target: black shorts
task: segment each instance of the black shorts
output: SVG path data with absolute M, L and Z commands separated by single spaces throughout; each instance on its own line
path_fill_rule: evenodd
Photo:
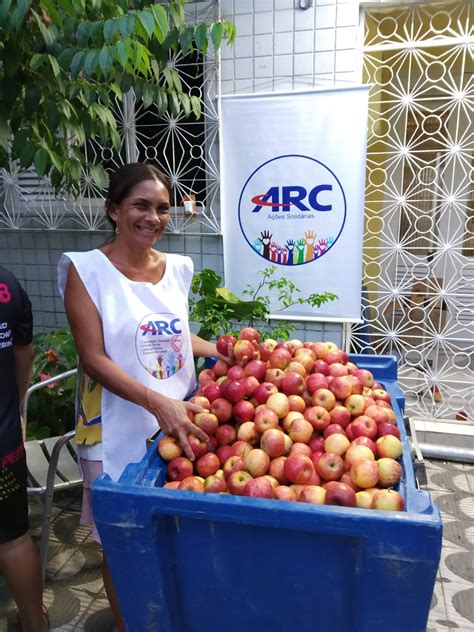
M 27 474 L 26 465 L 26 459 L 24 455 L 21 459 L 15 463 L 4 468 L 0 469 L 0 544 L 7 543 L 20 537 L 26 533 L 29 527 L 28 520 L 28 503 L 26 481 Z

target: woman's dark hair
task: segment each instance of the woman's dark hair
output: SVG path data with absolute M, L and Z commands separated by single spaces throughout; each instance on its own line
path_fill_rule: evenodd
M 144 181 L 153 180 L 162 183 L 167 189 L 171 202 L 172 193 L 170 183 L 168 177 L 155 166 L 145 163 L 130 163 L 122 166 L 114 173 L 110 176 L 109 186 L 105 200 L 105 209 L 106 217 L 110 222 L 115 230 L 116 226 L 116 222 L 108 215 L 112 205 L 119 204 L 130 195 L 135 186 Z

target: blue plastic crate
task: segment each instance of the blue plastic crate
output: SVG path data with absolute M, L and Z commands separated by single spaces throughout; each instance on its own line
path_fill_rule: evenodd
M 167 466 L 152 446 L 140 464 L 130 465 L 116 484 L 104 475 L 94 483 L 92 492 L 96 521 L 111 570 L 128 631 L 193 632 L 287 632 L 293 628 L 301 632 L 313 632 L 329 629 L 333 632 L 421 632 L 425 630 L 441 549 L 441 518 L 428 493 L 417 489 L 402 417 L 404 397 L 397 383 L 396 359 L 388 356 L 351 356 L 359 366 L 370 369 L 391 395 L 405 448 L 402 459 L 404 474 L 399 488 L 405 499 L 405 512 L 389 512 L 180 491 L 162 488 Z

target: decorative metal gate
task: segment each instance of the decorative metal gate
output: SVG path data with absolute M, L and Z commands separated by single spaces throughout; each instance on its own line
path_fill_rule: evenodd
M 353 346 L 362 352 L 395 353 L 400 359 L 400 380 L 405 391 L 409 413 L 420 418 L 472 421 L 474 416 L 473 358 L 474 264 L 474 168 L 473 3 L 458 0 L 454 2 L 426 4 L 368 11 L 365 17 L 364 81 L 371 84 L 369 108 L 364 258 L 364 326 L 354 329 L 352 339 Z

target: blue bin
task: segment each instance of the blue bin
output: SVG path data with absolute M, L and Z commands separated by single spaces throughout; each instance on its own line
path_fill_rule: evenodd
M 336 632 L 419 632 L 425 631 L 440 555 L 442 534 L 440 514 L 427 492 L 417 489 L 402 416 L 404 397 L 397 383 L 396 359 L 391 356 L 351 356 L 359 366 L 370 369 L 391 395 L 405 448 L 402 459 L 404 472 L 400 487 L 406 504 L 404 512 L 387 512 L 163 489 L 167 466 L 152 446 L 140 464 L 129 465 L 117 483 L 104 474 L 94 483 L 92 491 L 95 516 L 128 630 L 132 632 L 287 632 L 292 629 L 302 632 L 315 632 L 326 629 Z

